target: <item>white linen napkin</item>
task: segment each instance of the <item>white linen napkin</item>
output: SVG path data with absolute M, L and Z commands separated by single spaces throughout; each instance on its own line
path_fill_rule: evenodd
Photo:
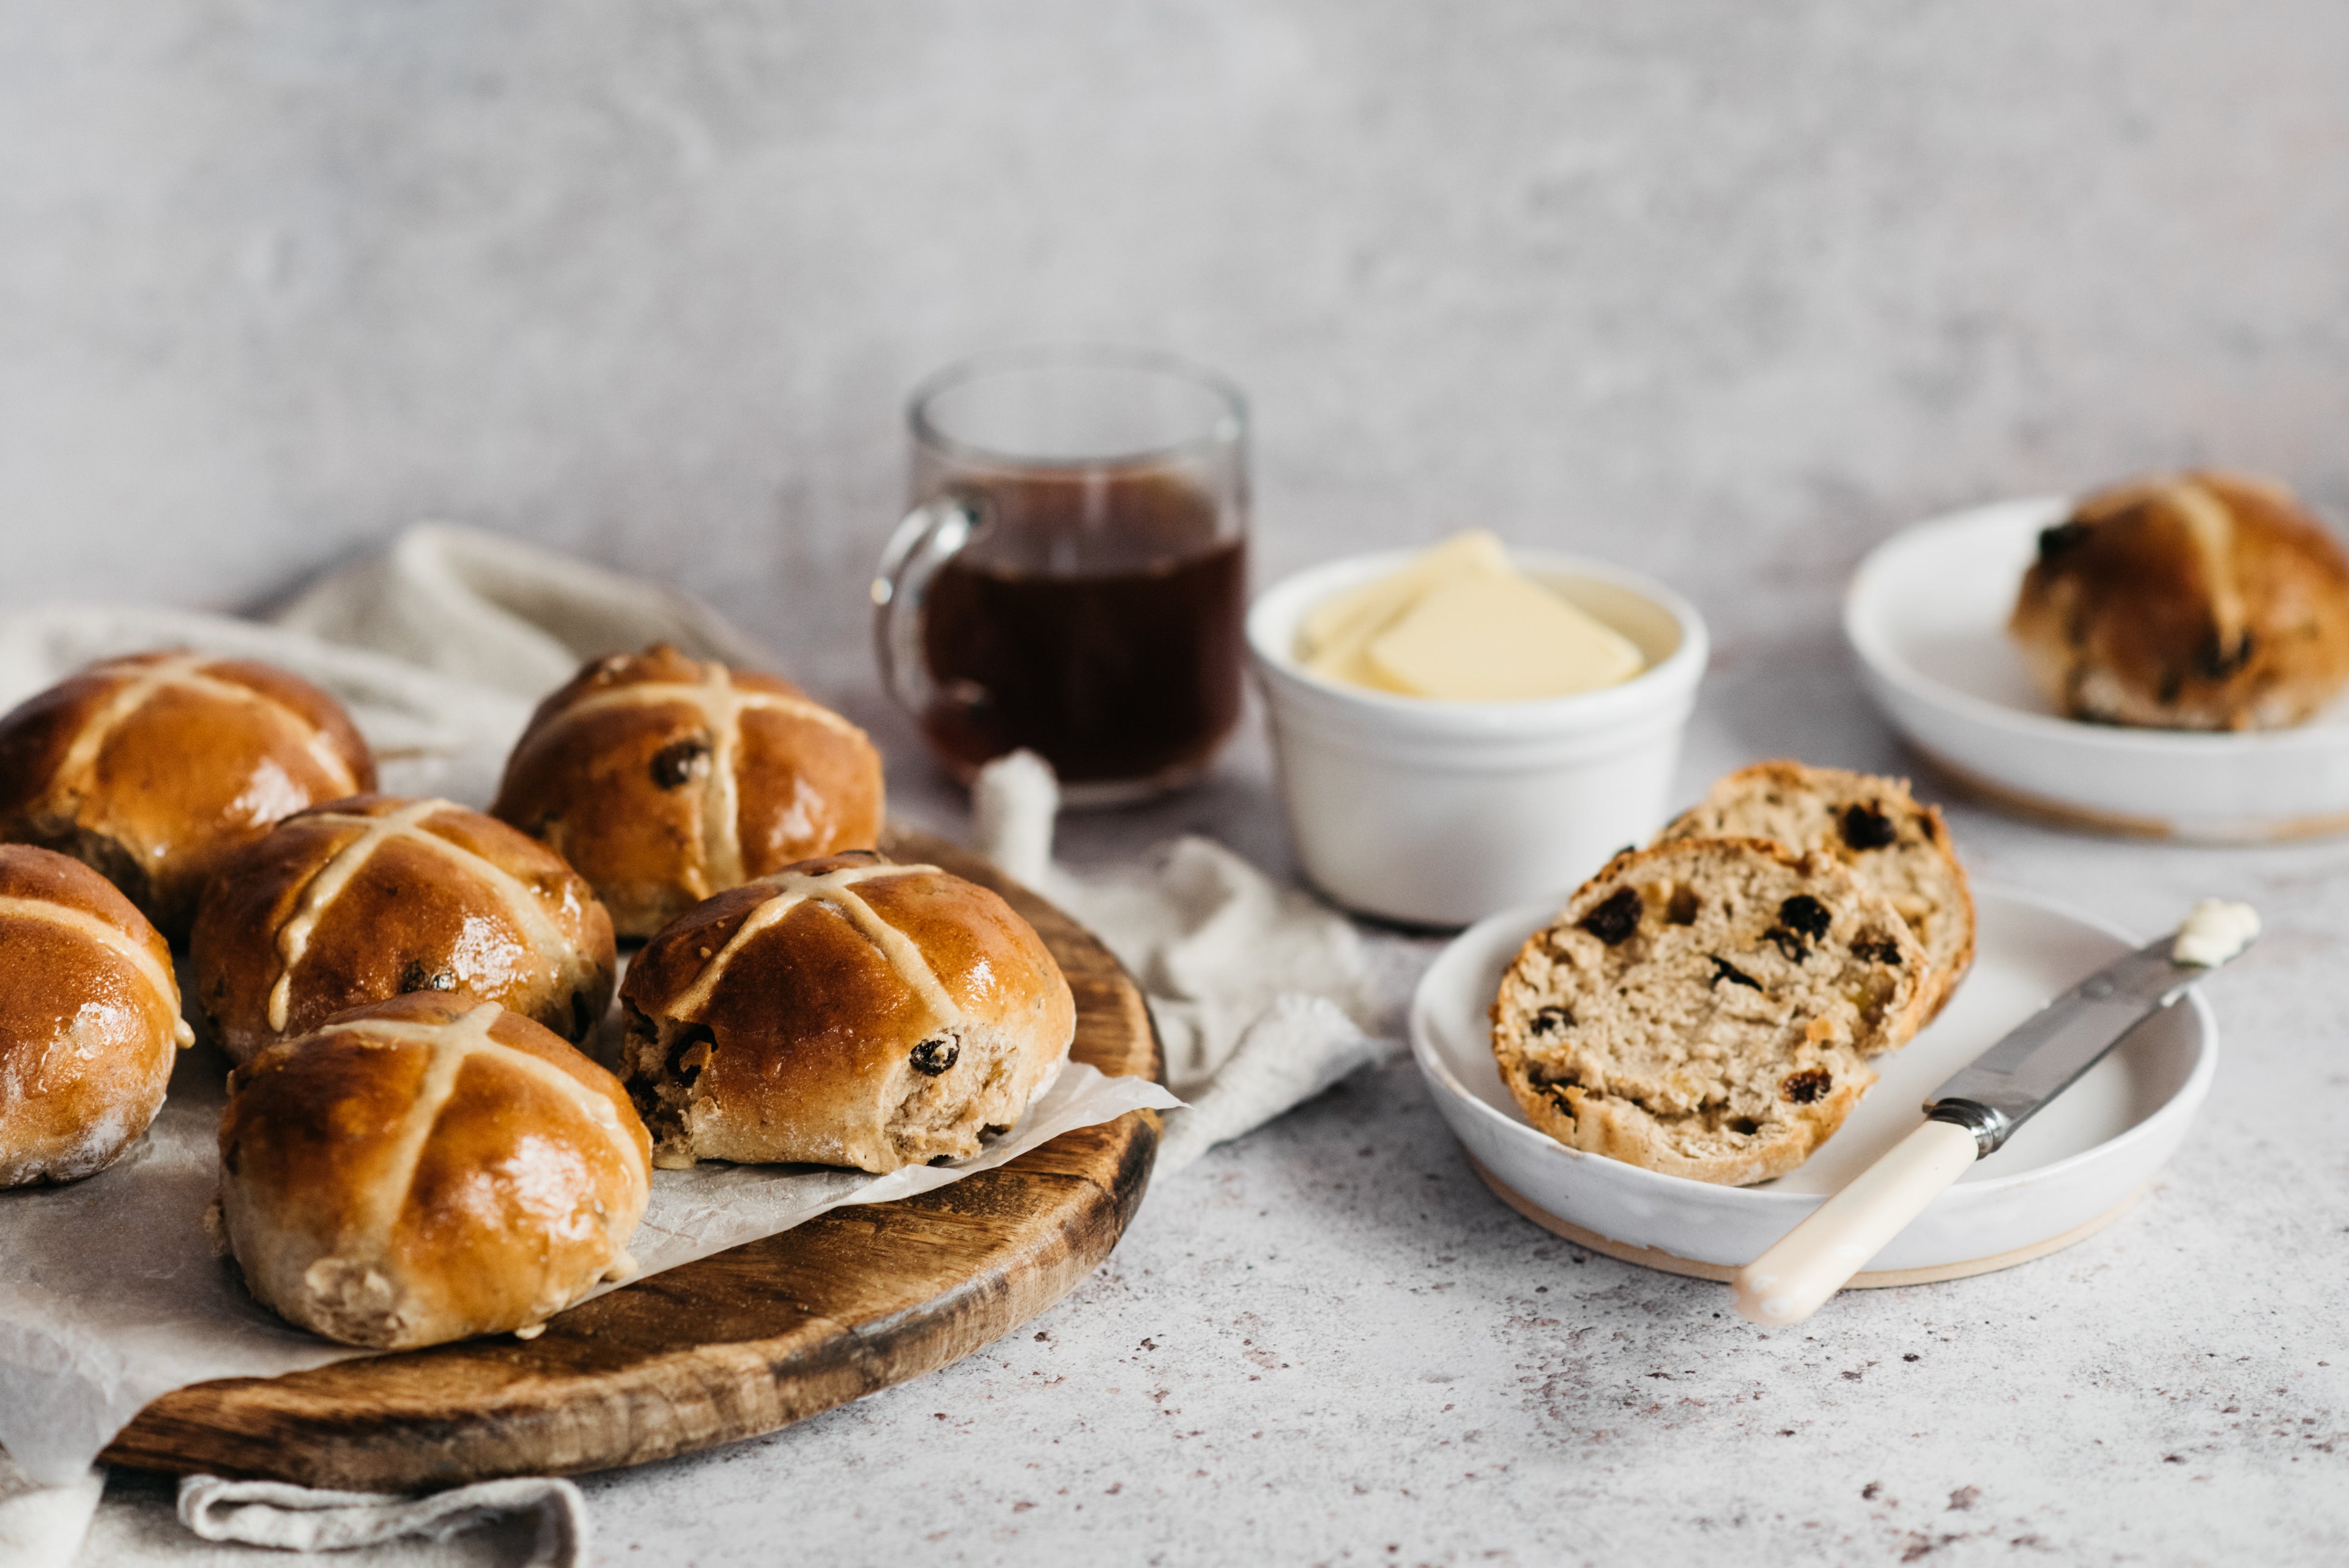
M 520 1563 L 530 1568 L 579 1568 L 589 1557 L 590 1519 L 580 1490 L 567 1480 L 534 1478 L 492 1480 L 419 1497 L 311 1489 L 273 1482 L 192 1475 L 181 1480 L 174 1513 L 188 1535 L 174 1534 L 165 1521 L 133 1518 L 90 1534 L 106 1480 L 100 1469 L 61 1487 L 33 1482 L 0 1450 L 0 1563 L 14 1568 L 65 1568 L 88 1545 L 93 1562 L 215 1560 L 197 1541 L 305 1552 L 392 1546 L 398 1568 L 470 1568 L 490 1562 Z M 522 1542 L 511 1527 L 503 1535 L 461 1537 L 500 1521 L 512 1521 L 529 1532 Z M 368 1563 L 388 1561 L 378 1552 L 363 1553 Z
M 14 702 L 102 656 L 180 644 L 274 662 L 317 682 L 343 700 L 378 755 L 383 789 L 484 804 L 533 704 L 590 658 L 667 639 L 691 655 L 770 668 L 775 662 L 712 608 L 673 590 L 493 535 L 436 524 L 407 531 L 388 552 L 326 576 L 263 622 L 147 607 L 48 607 L 0 618 L 0 702 Z M 976 847 L 1099 933 L 1143 985 L 1166 1050 L 1170 1085 L 1193 1108 L 1174 1113 L 1156 1171 L 1172 1176 L 1215 1144 L 1253 1130 L 1392 1048 L 1367 1033 L 1374 1009 L 1360 939 L 1344 920 L 1206 839 L 1183 838 L 1127 867 L 1073 875 L 1050 859 L 1058 786 L 1039 759 L 1016 756 L 988 769 L 974 796 Z M 318 1548 L 452 1531 L 481 1516 L 454 1493 L 409 1501 L 191 1477 L 182 1490 L 181 1518 L 207 1538 Z M 103 1484 L 98 1472 L 58 1487 L 30 1484 L 0 1450 L 0 1562 L 34 1568 L 69 1563 L 87 1530 Z M 499 1497 L 554 1496 L 568 1524 L 543 1538 L 564 1568 L 582 1556 L 585 1518 L 568 1482 L 508 1481 Z
M 522 1568 L 577 1568 L 588 1556 L 591 1530 L 584 1496 L 569 1480 L 548 1478 L 505 1479 L 463 1486 L 419 1498 L 306 1488 L 276 1482 L 191 1476 L 181 1481 L 177 1511 L 181 1522 L 198 1538 L 300 1552 L 345 1551 L 406 1540 L 442 1546 L 453 1536 L 509 1514 L 528 1516 L 534 1524 L 534 1541 Z M 431 1552 L 407 1557 L 418 1568 L 456 1558 L 454 1552 Z
M 61 1485 L 46 1484 L 28 1478 L 0 1449 L 0 1563 L 29 1568 L 59 1568 L 71 1562 L 79 1548 L 104 1489 L 104 1472 L 95 1467 L 85 1475 Z
M 388 550 L 321 579 L 271 614 L 273 623 L 336 645 L 370 649 L 456 680 L 493 689 L 533 705 L 571 677 L 585 659 L 667 640 L 694 657 L 771 669 L 776 660 L 711 607 L 678 590 L 483 532 L 427 523 L 409 529 Z M 513 737 L 509 732 L 497 747 L 501 758 Z
M 1048 763 L 1023 751 L 983 768 L 973 788 L 973 847 L 1078 919 L 1106 943 L 1144 989 L 1165 1054 L 1168 1085 L 1189 1106 L 1171 1113 L 1154 1171 L 1161 1179 L 1183 1169 L 1213 1146 L 1251 1131 L 1390 1053 L 1395 1044 L 1370 1033 L 1377 1009 L 1360 937 L 1350 924 L 1299 890 L 1282 887 L 1229 849 L 1202 837 L 1185 836 L 1128 865 L 1078 876 L 1050 859 L 1059 789 Z

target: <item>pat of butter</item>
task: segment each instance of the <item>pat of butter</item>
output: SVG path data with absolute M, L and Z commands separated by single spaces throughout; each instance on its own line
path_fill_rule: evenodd
M 1299 656 L 1309 670 L 1332 680 L 1405 695 L 1461 701 L 1513 701 L 1567 695 L 1620 682 L 1638 673 L 1645 662 L 1638 648 L 1619 634 L 1513 567 L 1496 537 L 1481 531 L 1454 537 L 1395 574 L 1337 597 L 1308 614 L 1300 636 Z
M 1473 575 L 1453 577 L 1434 587 L 1367 647 L 1366 659 L 1390 689 L 1436 699 L 1466 701 L 1513 701 L 1565 695 L 1615 684 L 1638 672 L 1642 659 L 1629 640 L 1523 576 Z
M 1303 620 L 1302 632 L 1308 659 L 1348 644 L 1359 646 L 1408 608 L 1430 588 L 1449 578 L 1470 574 L 1509 575 L 1515 570 L 1499 539 L 1488 531 L 1475 530 L 1457 535 L 1433 548 L 1402 569 L 1334 597 L 1311 609 Z
M 2208 898 L 2199 900 L 2177 932 L 2170 950 L 2173 963 L 2209 967 L 2224 963 L 2243 950 L 2260 934 L 2261 923 L 2256 911 L 2247 904 Z

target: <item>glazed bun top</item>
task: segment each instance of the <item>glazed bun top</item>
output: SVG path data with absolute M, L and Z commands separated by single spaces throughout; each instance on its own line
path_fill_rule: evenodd
M 503 1005 L 574 1041 L 585 1038 L 608 1008 L 616 964 L 611 922 L 586 883 L 546 846 L 492 818 L 442 800 L 363 794 L 296 814 L 227 858 L 205 890 L 191 943 L 193 996 L 209 1033 L 240 1063 L 274 1040 L 304 1033 L 346 1010 L 409 992 L 460 992 Z
M 152 924 L 111 883 L 81 862 L 57 853 L 22 844 L 0 844 L 0 917 L 37 919 L 76 934 L 87 946 L 90 959 L 110 969 L 116 960 L 129 967 L 146 987 L 177 1003 L 171 950 Z M 80 964 L 36 971 L 22 963 L 0 965 L 0 992 L 31 993 L 85 979 Z
M 884 788 L 879 753 L 859 728 L 778 677 L 693 659 L 662 643 L 642 652 L 595 659 L 541 704 L 509 760 L 492 814 L 550 844 L 595 885 L 623 936 L 647 936 L 706 898 L 804 858 L 876 843 L 884 816 Z
M 624 1250 L 648 1201 L 647 1136 L 616 1080 L 582 1054 L 526 1018 L 459 993 L 402 995 L 335 1018 L 306 1038 L 277 1044 L 235 1072 L 219 1134 L 222 1218 L 236 1257 L 256 1297 L 295 1323 L 345 1343 L 396 1349 L 530 1327 L 632 1265 Z
M 0 845 L 0 1188 L 79 1179 L 114 1162 L 149 1126 L 163 1100 L 178 1049 L 193 1040 L 181 1016 L 170 949 L 152 925 L 104 877 L 68 857 L 26 845 Z
M 184 936 L 203 882 L 222 855 L 294 811 L 374 787 L 370 753 L 336 699 L 300 678 L 266 664 L 177 649 L 106 659 L 30 698 L 0 720 L 0 836 L 58 849 L 89 864 L 110 879 L 173 940 Z
M 2134 482 L 2087 497 L 2064 523 L 2043 532 L 2010 624 L 2040 685 L 2065 713 L 2082 720 L 2137 726 L 2203 730 L 2270 729 L 2300 723 L 2327 703 L 2349 679 L 2349 562 L 2324 524 L 2279 485 L 2235 474 L 2200 472 Z
M 940 1157 L 977 1154 L 984 1129 L 1011 1126 L 1057 1076 L 1072 1044 L 1076 1015 L 1071 990 L 1041 937 L 997 893 L 932 866 L 895 864 L 867 851 L 807 861 L 709 899 L 666 929 L 638 954 L 623 988 L 628 1028 L 623 1072 L 656 1137 L 656 1163 L 811 1161 L 884 1171 Z

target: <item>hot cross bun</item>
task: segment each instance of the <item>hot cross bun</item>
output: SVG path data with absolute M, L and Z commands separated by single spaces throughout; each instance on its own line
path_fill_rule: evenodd
M 865 851 L 811 860 L 713 898 L 661 931 L 632 962 L 623 994 L 627 1029 L 622 1072 L 656 1138 L 656 1165 L 686 1166 L 703 1158 L 746 1162 L 814 1162 L 884 1172 L 934 1158 L 977 1154 L 982 1130 L 1011 1126 L 1058 1075 L 1074 1035 L 1075 1005 L 1065 978 L 1036 931 L 994 892 L 927 865 L 899 865 Z
M 577 1051 L 526 1018 L 471 998 L 419 992 L 345 1013 L 303 1039 L 276 1044 L 234 1072 L 220 1130 L 220 1220 L 254 1296 L 295 1324 L 342 1343 L 397 1350 L 496 1332 L 529 1332 L 604 1281 L 635 1272 L 625 1249 L 647 1206 L 650 1175 L 647 1133 L 616 1080 Z
M 2287 727 L 2305 722 L 2349 684 L 2349 563 L 2331 532 L 2288 492 L 2264 481 L 2204 471 L 2125 484 L 2082 500 L 2066 521 L 2043 532 L 2011 618 L 2010 629 L 2036 680 L 2065 714 L 2091 722 L 2159 728 L 2237 731 Z
M 644 651 L 594 660 L 540 706 L 509 759 L 492 814 L 553 846 L 594 885 L 624 937 L 648 936 L 706 898 L 804 858 L 877 843 L 885 808 L 880 755 L 861 730 L 780 678 L 690 659 L 666 644 Z
M 75 859 L 31 846 L 0 845 L 0 1188 L 78 1179 L 109 1166 L 144 1133 L 162 1104 L 179 1048 L 193 1039 L 181 1017 L 170 950 L 153 926 L 106 879 Z
M 375 772 L 368 750 L 340 704 L 309 682 L 269 665 L 179 649 L 106 659 L 30 698 L 0 720 L 0 838 L 39 845 L 70 854 L 107 876 L 173 941 L 185 938 L 203 883 L 222 857 L 294 811 L 375 787 Z
M 573 1041 L 585 1039 L 603 1016 L 611 998 L 616 961 L 611 921 L 587 884 L 546 846 L 496 820 L 443 800 L 365 795 L 298 813 L 229 858 L 206 889 L 193 929 L 191 963 L 198 1012 L 209 1033 L 239 1063 L 274 1041 L 305 1033 L 347 1009 L 410 992 L 454 992 L 502 1004 Z

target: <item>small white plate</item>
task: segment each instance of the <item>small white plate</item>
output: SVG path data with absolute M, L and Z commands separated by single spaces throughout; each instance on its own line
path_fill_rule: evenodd
M 2004 628 L 2040 532 L 2069 514 L 2069 501 L 2040 497 L 1971 509 L 1919 524 L 1877 547 L 1862 563 L 1847 591 L 1843 622 L 1872 698 L 1913 745 L 1964 784 L 2029 814 L 2106 830 L 2209 842 L 2255 842 L 2349 831 L 2349 704 L 2341 704 L 2296 729 L 2247 733 L 2189 732 L 2087 724 L 2059 715 L 2035 689 Z
M 2050 998 L 2137 944 L 2098 921 L 2023 892 L 1977 887 L 1977 954 L 1972 971 L 1941 1015 L 1902 1049 L 1874 1060 L 1878 1080 L 1835 1135 L 1804 1166 L 1774 1182 L 1743 1189 L 1678 1178 L 1566 1147 L 1528 1123 L 1502 1082 L 1489 1045 L 1488 1010 L 1503 972 L 1526 938 L 1556 916 L 1554 905 L 1526 906 L 1480 921 L 1446 948 L 1421 981 L 1410 1014 L 1413 1050 L 1442 1115 L 1495 1189 L 1531 1218 L 1598 1250 L 1677 1272 L 1720 1279 L 1754 1258 L 1917 1126 L 1930 1093 Z M 2214 1074 L 2217 1035 L 2211 1012 L 2199 993 L 2145 1024 L 1893 1239 L 1856 1283 L 1889 1285 L 1961 1276 L 2023 1262 L 2085 1236 L 2132 1201 L 2180 1143 Z

